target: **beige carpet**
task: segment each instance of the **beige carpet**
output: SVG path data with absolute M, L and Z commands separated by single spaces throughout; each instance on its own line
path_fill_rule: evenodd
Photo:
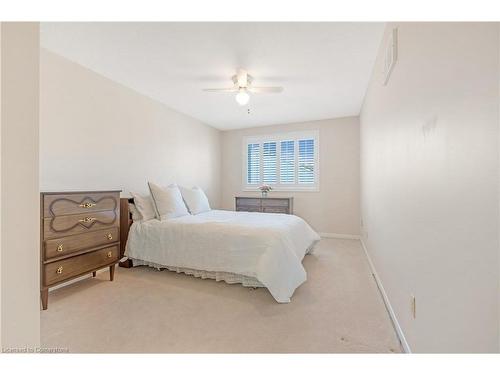
M 305 256 L 304 265 L 308 274 L 308 281 L 297 289 L 290 304 L 277 304 L 267 290 L 262 288 L 254 290 L 211 280 L 203 280 L 181 274 L 142 267 L 131 269 L 118 268 L 113 282 L 108 282 L 108 272 L 99 273 L 96 279 L 90 278 L 51 292 L 49 296 L 49 310 L 41 312 L 41 328 L 42 346 L 46 348 L 68 348 L 70 352 L 253 352 L 261 353 L 306 352 L 334 353 L 357 352 L 401 352 L 400 345 L 373 278 L 359 241 L 324 239 L 318 245 L 313 255 Z

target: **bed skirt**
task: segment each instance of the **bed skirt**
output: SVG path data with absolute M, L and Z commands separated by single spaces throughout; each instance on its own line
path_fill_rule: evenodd
M 260 287 L 265 287 L 255 278 L 228 272 L 218 272 L 201 270 L 179 267 L 167 266 L 147 261 L 130 258 L 133 262 L 133 266 L 147 266 L 155 268 L 159 270 L 166 269 L 173 272 L 182 273 L 203 279 L 212 279 L 218 281 L 223 281 L 229 284 L 236 284 L 238 283 L 245 287 L 251 287 L 255 288 Z

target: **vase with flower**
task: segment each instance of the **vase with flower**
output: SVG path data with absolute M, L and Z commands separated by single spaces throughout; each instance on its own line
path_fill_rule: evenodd
M 272 187 L 268 185 L 263 185 L 259 187 L 260 192 L 261 191 L 263 199 L 264 198 L 266 198 L 268 194 L 268 192 L 272 190 Z

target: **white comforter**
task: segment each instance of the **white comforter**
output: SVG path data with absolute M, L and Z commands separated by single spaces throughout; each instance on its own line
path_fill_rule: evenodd
M 218 272 L 227 272 L 254 277 L 264 285 L 278 302 L 284 303 L 289 302 L 294 290 L 306 280 L 306 272 L 301 262 L 306 253 L 321 237 L 302 219 L 293 215 L 212 210 L 198 215 L 189 215 L 163 221 L 155 219 L 140 223 L 133 223 L 130 229 L 125 255 L 129 257 L 168 266 Z

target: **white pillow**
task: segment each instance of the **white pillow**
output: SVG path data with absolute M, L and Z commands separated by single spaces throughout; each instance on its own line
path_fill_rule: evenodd
M 191 214 L 195 215 L 204 212 L 211 210 L 208 199 L 202 189 L 196 186 L 190 189 L 184 187 L 180 187 L 181 193 L 184 200 Z
M 137 193 L 131 192 L 130 193 L 134 200 L 134 204 L 137 210 L 141 217 L 141 220 L 147 221 L 152 219 L 156 217 L 156 213 L 153 200 L 150 195 L 141 195 Z
M 177 185 L 171 185 L 165 188 L 159 186 L 149 182 L 149 186 L 155 205 L 158 219 L 163 220 L 188 215 L 189 213 L 184 202 L 180 191 Z

